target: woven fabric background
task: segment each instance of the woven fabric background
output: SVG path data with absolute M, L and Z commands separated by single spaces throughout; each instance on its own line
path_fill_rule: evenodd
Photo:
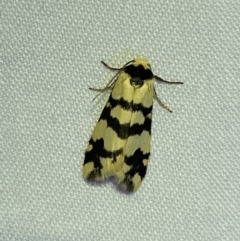
M 144 0 L 122 1 L 118 0 L 100 1 L 89 0 L 19 1 L 3 0 L 1 4 L 1 146 L 1 163 L 0 239 L 5 241 L 20 240 L 70 240 L 102 240 L 106 241 L 159 240 L 184 241 L 197 240 L 213 241 L 240 240 L 240 23 L 240 1 L 228 0 L 213 1 L 209 0 L 196 1 L 186 0 L 176 1 Z M 119 192 L 111 181 L 98 185 L 90 185 L 82 179 L 81 170 L 85 149 L 94 126 L 110 93 L 103 93 L 94 101 L 95 94 L 89 87 L 104 87 L 114 74 L 100 64 L 102 59 L 115 68 L 138 56 L 144 56 L 149 59 L 154 73 L 168 80 L 183 81 L 185 85 L 177 86 L 156 83 L 155 87 L 160 98 L 174 111 L 170 114 L 155 102 L 153 111 L 152 144 L 150 162 L 146 177 L 138 191 L 132 195 Z

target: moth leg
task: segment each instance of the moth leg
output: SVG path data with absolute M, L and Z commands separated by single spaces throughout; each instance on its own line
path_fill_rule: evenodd
M 94 88 L 90 87 L 89 89 L 94 91 L 101 92 L 95 96 L 93 100 L 94 100 L 102 93 L 107 90 L 112 89 L 115 83 L 116 82 L 112 80 L 117 76 L 113 76 L 115 77 L 107 84 L 108 85 L 103 88 Z
M 101 92 L 101 93 L 107 90 L 112 89 L 112 87 L 108 86 L 104 87 L 106 88 L 95 88 L 89 87 L 89 89 L 94 91 Z
M 155 88 L 154 91 L 154 97 L 157 101 L 161 107 L 162 107 L 171 113 L 172 113 L 172 110 L 161 101 L 157 95 Z
M 93 101 L 102 93 L 107 90 L 112 89 L 112 87 L 110 86 L 106 86 L 106 87 L 102 89 L 100 88 L 91 88 L 91 87 L 88 89 L 99 92 L 94 98 Z
M 155 77 L 154 75 L 155 79 L 161 82 L 163 82 L 169 84 L 183 84 L 183 82 L 175 82 L 163 80 L 163 79 L 155 75 Z
M 111 69 L 112 70 L 118 70 L 117 74 L 114 76 L 104 88 L 94 88 L 90 87 L 89 89 L 94 91 L 101 92 L 97 95 L 96 95 L 94 99 L 92 100 L 94 100 L 102 93 L 107 90 L 112 89 L 113 89 L 114 86 L 116 81 L 117 81 L 117 78 L 121 69 L 113 68 L 109 66 L 105 63 L 102 61 L 101 61 L 106 67 Z

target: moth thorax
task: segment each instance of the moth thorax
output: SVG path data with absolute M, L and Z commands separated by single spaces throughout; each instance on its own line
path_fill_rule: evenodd
M 138 88 L 139 88 L 143 85 L 144 81 L 144 80 L 139 77 L 135 77 L 131 78 L 130 82 L 133 87 Z

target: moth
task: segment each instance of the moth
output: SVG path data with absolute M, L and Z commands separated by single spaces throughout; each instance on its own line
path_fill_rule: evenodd
M 90 89 L 101 92 L 110 89 L 111 93 L 109 98 L 94 129 L 85 153 L 85 157 L 82 171 L 84 178 L 90 181 L 100 181 L 110 176 L 114 176 L 122 188 L 130 192 L 136 191 L 140 186 L 145 175 L 149 161 L 150 151 L 151 129 L 153 101 L 154 97 L 161 106 L 170 112 L 172 112 L 157 96 L 154 86 L 154 80 L 161 82 L 172 84 L 184 84 L 181 82 L 169 82 L 153 74 L 148 60 L 144 58 L 137 58 L 128 62 L 121 68 L 113 68 L 102 62 L 109 70 L 118 71 L 105 88 L 101 89 L 91 88 Z

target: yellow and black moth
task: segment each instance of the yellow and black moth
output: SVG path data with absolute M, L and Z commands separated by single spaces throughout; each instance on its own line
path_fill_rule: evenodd
M 92 135 L 85 153 L 85 158 L 83 166 L 83 177 L 90 181 L 98 181 L 103 180 L 107 177 L 111 176 L 115 176 L 117 180 L 124 189 L 128 191 L 136 191 L 139 187 L 146 173 L 147 166 L 149 161 L 150 151 L 151 128 L 153 100 L 155 98 L 161 106 L 170 112 L 172 112 L 167 106 L 163 104 L 157 96 L 154 86 L 154 80 L 172 84 L 184 84 L 181 82 L 172 82 L 166 81 L 157 76 L 152 73 L 150 64 L 146 58 L 138 58 L 128 62 L 121 68 L 113 68 L 102 62 L 106 67 L 117 72 L 117 73 L 108 84 L 105 88 L 101 89 L 90 88 L 94 90 L 101 92 L 111 88 L 111 94 L 93 131 Z

